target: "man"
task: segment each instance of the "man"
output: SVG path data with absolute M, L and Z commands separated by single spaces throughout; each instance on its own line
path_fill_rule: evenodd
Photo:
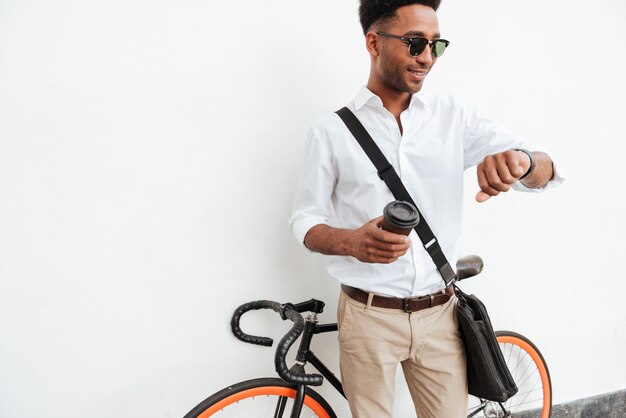
M 385 183 L 380 180 L 372 163 L 338 116 L 334 113 L 320 119 L 314 124 L 308 137 L 305 161 L 290 223 L 297 239 L 312 251 L 332 256 L 328 270 L 342 285 L 338 311 L 341 374 L 353 418 L 391 418 L 397 365 L 401 363 L 419 418 L 444 418 L 465 417 L 467 401 L 466 360 L 455 317 L 456 300 L 445 287 L 441 276 L 414 231 L 407 237 L 380 230 L 383 207 L 394 198 Z M 454 267 L 457 260 L 462 211 L 463 171 L 477 165 L 479 192 L 475 198 L 481 203 L 514 187 L 519 190 L 544 189 L 560 182 L 549 156 L 544 153 L 527 151 L 528 145 L 449 97 L 434 97 L 419 93 L 426 77 L 447 46 L 447 41 L 441 41 L 436 11 L 441 1 L 383 1 L 361 0 L 359 12 L 371 65 L 368 83 L 348 106 L 365 127 L 397 172 L 438 239 L 445 255 Z M 404 298 L 425 297 L 433 299 L 432 307 L 409 312 L 393 306 L 404 306 Z M 333 212 L 338 226 L 330 226 Z

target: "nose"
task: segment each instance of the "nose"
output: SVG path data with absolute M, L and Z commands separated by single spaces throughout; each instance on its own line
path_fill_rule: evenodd
M 430 67 L 433 63 L 435 59 L 432 53 L 432 47 L 429 43 L 422 52 L 422 53 L 418 55 L 415 59 L 417 63 L 425 67 Z

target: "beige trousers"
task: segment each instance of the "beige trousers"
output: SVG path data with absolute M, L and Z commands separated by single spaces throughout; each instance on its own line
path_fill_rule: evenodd
M 446 304 L 411 313 L 371 306 L 358 302 L 341 292 L 338 307 L 338 313 L 341 377 L 353 418 L 392 418 L 397 365 L 401 363 L 418 418 L 463 418 L 467 413 L 466 357 L 456 318 L 456 298 L 452 297 Z

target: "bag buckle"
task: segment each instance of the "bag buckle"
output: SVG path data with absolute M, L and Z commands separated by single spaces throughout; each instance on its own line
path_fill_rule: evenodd
M 388 166 L 379 171 L 377 171 L 378 177 L 381 179 L 379 180 L 385 181 L 384 177 L 389 170 L 393 170 L 393 166 L 389 165 Z

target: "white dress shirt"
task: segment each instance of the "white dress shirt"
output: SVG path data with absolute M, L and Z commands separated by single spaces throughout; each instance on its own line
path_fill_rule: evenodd
M 494 121 L 480 117 L 473 111 L 449 96 L 431 96 L 418 93 L 412 96 L 409 106 L 400 116 L 403 129 L 402 135 L 394 116 L 384 107 L 381 99 L 364 86 L 348 107 L 362 123 L 396 171 L 436 236 L 453 269 L 458 257 L 463 205 L 463 171 L 481 162 L 485 156 L 513 148 L 533 149 L 529 143 L 511 135 Z M 378 176 L 375 167 L 339 117 L 333 113 L 316 120 L 306 140 L 305 157 L 290 224 L 297 241 L 303 244 L 306 233 L 315 225 L 325 224 L 340 228 L 356 228 L 381 215 L 385 205 L 395 199 L 385 183 Z M 349 256 L 332 256 L 328 265 L 329 274 L 344 284 L 382 295 L 404 297 L 431 294 L 445 286 L 439 272 L 414 231 L 409 237 L 413 244 L 405 255 L 390 264 L 365 263 Z M 555 168 L 555 176 L 543 190 L 563 182 Z M 516 190 L 531 191 L 519 182 L 514 185 Z

